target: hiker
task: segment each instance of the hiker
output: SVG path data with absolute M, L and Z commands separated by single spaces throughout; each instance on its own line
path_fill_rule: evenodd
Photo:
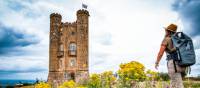
M 163 29 L 165 29 L 165 36 L 161 44 L 160 50 L 158 54 L 157 59 L 155 63 L 155 68 L 157 69 L 159 65 L 159 63 L 162 57 L 164 52 L 166 52 L 167 60 L 168 76 L 169 74 L 170 80 L 170 88 L 184 88 L 182 78 L 181 73 L 185 71 L 185 67 L 179 67 L 181 66 L 177 65 L 177 62 L 173 60 L 175 59 L 173 58 L 177 58 L 172 56 L 173 52 L 176 52 L 176 48 L 173 45 L 172 38 L 171 40 L 171 35 L 175 34 L 177 29 L 177 25 L 173 24 L 171 24 L 167 27 Z M 175 54 L 174 56 L 176 56 Z

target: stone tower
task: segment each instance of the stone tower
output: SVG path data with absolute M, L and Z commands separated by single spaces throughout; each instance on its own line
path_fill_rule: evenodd
M 89 16 L 89 12 L 86 10 L 82 9 L 77 11 L 76 16 L 77 14 L 77 19 L 75 22 L 71 23 L 67 22 L 64 23 L 60 20 L 62 20 L 62 16 L 60 14 L 56 13 L 52 13 L 50 16 L 50 37 L 49 56 L 49 70 L 48 81 L 49 83 L 58 84 L 62 83 L 65 81 L 69 80 L 73 80 L 76 82 L 82 82 L 86 80 L 84 79 L 87 79 L 89 75 L 88 62 L 88 38 Z

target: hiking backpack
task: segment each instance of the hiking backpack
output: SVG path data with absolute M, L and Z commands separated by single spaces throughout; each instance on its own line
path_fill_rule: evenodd
M 178 56 L 177 60 L 178 59 L 177 61 L 179 66 L 185 67 L 190 66 L 196 63 L 195 54 L 195 53 L 193 45 L 192 39 L 182 32 L 178 32 L 173 35 L 171 37 L 174 47 L 176 47 L 176 51 Z

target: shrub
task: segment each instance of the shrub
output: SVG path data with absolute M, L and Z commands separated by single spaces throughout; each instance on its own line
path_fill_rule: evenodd
M 60 86 L 58 87 L 61 88 L 75 88 L 75 82 L 72 80 L 65 82 Z
M 92 74 L 89 79 L 88 87 L 91 88 L 101 88 L 101 82 L 100 75 L 98 74 Z
M 154 80 L 159 80 L 160 78 L 159 74 L 158 76 L 159 73 L 151 70 L 147 70 L 146 73 L 146 79 L 151 81 Z
M 166 73 L 160 72 L 162 73 L 158 73 L 158 77 L 159 76 L 161 80 L 165 81 L 169 81 L 170 77 L 169 78 L 168 73 Z
M 132 84 L 136 82 L 137 81 L 144 81 L 146 77 L 146 75 L 144 71 L 145 69 L 144 65 L 136 61 L 133 61 L 128 63 L 122 64 L 120 65 L 120 69 L 118 70 L 119 80 L 121 84 L 121 87 L 130 87 L 131 85 Z
M 43 82 L 41 82 L 37 84 L 36 83 L 35 88 L 51 88 L 50 84 Z

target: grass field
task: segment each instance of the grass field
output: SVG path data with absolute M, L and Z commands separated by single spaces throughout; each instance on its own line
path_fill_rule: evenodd
M 187 88 L 200 88 L 200 81 L 184 81 L 184 87 Z

